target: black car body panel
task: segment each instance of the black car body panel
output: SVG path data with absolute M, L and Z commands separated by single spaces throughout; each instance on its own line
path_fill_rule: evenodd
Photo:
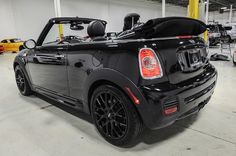
M 42 46 L 42 43 L 53 23 L 64 21 L 77 20 L 81 20 L 89 22 L 95 20 L 93 19 L 67 18 L 51 19 L 38 39 L 36 48 L 31 50 L 24 50 L 18 54 L 14 62 L 14 67 L 20 65 L 28 79 L 33 90 L 65 104 L 84 111 L 90 115 L 90 102 L 91 94 L 95 88 L 101 84 L 106 83 L 114 85 L 127 94 L 134 104 L 145 125 L 152 129 L 160 128 L 168 125 L 179 119 L 197 111 L 206 104 L 213 93 L 217 77 L 216 69 L 208 62 L 207 57 L 205 43 L 200 37 L 176 37 L 143 39 L 113 39 L 102 41 L 70 44 Z M 139 61 L 138 56 L 140 49 L 146 47 L 153 49 L 160 60 L 163 71 L 163 77 L 151 80 L 143 79 L 140 73 Z M 202 58 L 202 66 L 196 66 L 183 70 L 178 54 L 184 51 L 193 50 L 198 48 Z M 172 115 L 167 116 L 163 113 L 165 105 L 170 103 L 175 103 L 178 107 L 178 111 Z M 130 93 L 126 88 L 129 88 L 132 92 L 139 100 L 141 104 L 136 104 Z

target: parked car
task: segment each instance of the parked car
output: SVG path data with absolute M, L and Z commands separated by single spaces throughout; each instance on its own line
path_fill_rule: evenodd
M 14 65 L 16 83 L 21 94 L 27 96 L 37 92 L 70 107 L 80 110 L 91 115 L 98 132 L 109 142 L 114 145 L 124 147 L 132 145 L 142 131 L 144 126 L 153 129 L 165 127 L 174 123 L 175 121 L 196 113 L 208 103 L 214 91 L 217 78 L 217 71 L 210 63 L 207 57 L 206 45 L 203 39 L 197 35 L 204 33 L 206 29 L 206 25 L 200 21 L 188 18 L 179 17 L 159 18 L 150 20 L 145 23 L 137 23 L 134 25 L 133 15 L 126 17 L 125 26 L 132 24 L 129 28 L 111 38 L 105 33 L 106 21 L 95 19 L 72 17 L 68 17 L 54 18 L 50 20 L 43 30 L 37 41 L 31 40 L 26 41 L 24 44 L 27 49 L 21 51 L 16 57 L 14 61 Z M 63 24 L 64 32 L 62 36 L 57 33 L 59 24 Z
M 22 50 L 23 48 L 24 50 L 23 44 L 24 42 L 20 39 L 12 38 L 14 39 L 5 39 L 0 42 L 0 45 L 4 47 L 4 51 L 18 52 Z
M 4 51 L 4 48 L 1 44 L 0 46 L 0 53 L 1 55 Z
M 228 37 L 231 42 L 234 42 L 232 41 L 236 40 L 236 25 L 228 25 L 230 26 L 225 26 L 225 27 L 227 30 Z
M 212 24 L 207 26 L 209 31 L 208 30 L 209 44 L 211 46 L 215 46 L 220 43 L 222 42 L 225 43 L 230 43 L 231 41 L 231 39 L 227 33 L 228 27 L 226 30 L 225 26 L 224 28 L 222 24 Z
M 215 25 L 214 24 L 206 26 L 208 27 L 208 31 L 209 43 L 210 46 L 215 46 L 220 43 L 220 39 L 221 35 L 218 25 Z

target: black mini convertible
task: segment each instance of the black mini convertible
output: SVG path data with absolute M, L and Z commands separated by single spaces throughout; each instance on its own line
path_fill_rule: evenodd
M 24 43 L 25 49 L 20 52 L 16 57 L 14 63 L 15 76 L 17 85 L 21 94 L 27 96 L 36 92 L 71 107 L 91 115 L 98 131 L 107 141 L 114 145 L 122 147 L 126 147 L 131 145 L 141 133 L 144 126 L 150 129 L 156 129 L 168 126 L 178 120 L 193 114 L 197 112 L 207 104 L 213 93 L 216 84 L 217 76 L 217 70 L 208 62 L 206 45 L 203 39 L 199 35 L 206 31 L 206 26 L 203 22 L 189 18 L 179 17 L 172 17 L 152 19 L 144 23 L 140 22 L 138 14 L 130 14 L 125 17 L 123 31 L 119 32 L 105 32 L 107 22 L 102 20 L 73 17 L 63 17 L 50 19 L 36 42 L 33 40 L 29 40 Z

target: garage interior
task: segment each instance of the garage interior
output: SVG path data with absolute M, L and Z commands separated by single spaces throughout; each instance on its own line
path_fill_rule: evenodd
M 24 156 L 28 155 L 33 156 L 53 156 L 76 155 L 134 155 L 184 155 L 188 156 L 195 155 L 210 155 L 219 156 L 223 155 L 232 156 L 236 156 L 236 105 L 234 96 L 236 95 L 236 77 L 235 66 L 232 61 L 232 56 L 236 49 L 236 45 L 233 40 L 232 43 L 226 44 L 220 43 L 214 46 L 209 46 L 209 57 L 216 53 L 228 56 L 229 61 L 211 61 L 218 71 L 218 78 L 215 91 L 208 105 L 197 114 L 178 121 L 172 125 L 162 129 L 156 130 L 150 130 L 146 129 L 138 144 L 131 148 L 120 148 L 113 146 L 105 141 L 99 134 L 93 124 L 91 118 L 87 115 L 62 105 L 37 94 L 29 97 L 25 97 L 20 94 L 16 85 L 13 66 L 13 61 L 17 53 L 5 52 L 0 57 L 0 138 L 1 142 L 0 151 L 0 156 Z M 60 0 L 60 14 L 64 17 L 76 16 L 81 17 L 102 19 L 108 22 L 106 30 L 110 32 L 120 32 L 123 27 L 123 19 L 129 13 L 139 13 L 142 21 L 147 21 L 148 19 L 173 16 L 187 17 L 189 0 L 118 0 Z M 11 38 L 19 38 L 24 41 L 31 39 L 37 39 L 41 31 L 49 19 L 56 16 L 57 8 L 55 4 L 57 0 L 8 0 L 10 1 L 0 0 L 0 40 Z M 203 18 L 204 22 L 212 23 L 217 22 L 221 24 L 236 24 L 236 2 L 233 0 L 209 0 L 209 13 L 207 19 Z M 163 5 L 165 8 L 163 13 Z

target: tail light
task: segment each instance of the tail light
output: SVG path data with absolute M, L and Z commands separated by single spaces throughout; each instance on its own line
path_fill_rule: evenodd
M 189 35 L 185 35 L 187 36 L 177 36 L 178 39 L 186 39 L 193 38 L 193 36 Z
M 142 48 L 139 53 L 139 60 L 140 70 L 141 76 L 145 79 L 152 79 L 159 78 L 163 76 L 163 74 L 160 62 L 156 54 L 153 49 L 149 48 Z
M 177 112 L 178 109 L 176 105 L 175 107 L 169 108 L 164 110 L 165 115 L 169 116 L 170 115 L 176 112 Z

